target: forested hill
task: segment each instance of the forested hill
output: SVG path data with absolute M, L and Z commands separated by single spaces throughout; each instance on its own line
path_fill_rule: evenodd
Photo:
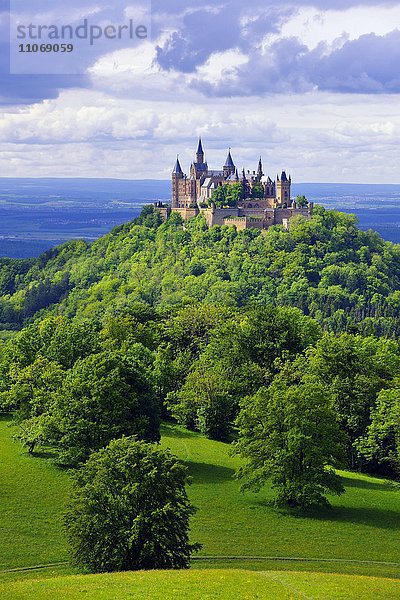
M 387 336 L 397 336 L 400 331 L 398 316 L 400 304 L 400 246 L 385 241 L 372 231 L 364 232 L 358 229 L 356 217 L 318 207 L 312 220 L 293 222 L 290 232 L 276 226 L 263 233 L 256 230 L 237 232 L 234 228 L 220 227 L 207 228 L 201 216 L 184 226 L 176 215 L 163 225 L 149 206 L 135 222 L 118 227 L 90 245 L 82 241 L 69 242 L 48 252 L 37 259 L 21 260 L 1 259 L 0 264 L 0 321 L 5 329 L 16 329 L 35 318 L 49 313 L 102 319 L 106 315 L 124 312 L 139 302 L 163 311 L 193 303 L 215 304 L 241 308 L 251 305 L 273 305 L 297 307 L 320 322 L 324 328 L 336 331 L 348 330 Z
M 13 412 L 21 439 L 32 453 L 37 445 L 54 447 L 60 463 L 70 467 L 83 464 L 91 452 L 126 434 L 153 441 L 159 439 L 159 418 L 174 418 L 190 429 L 197 429 L 214 439 L 229 441 L 240 429 L 241 443 L 254 438 L 251 422 L 257 427 L 258 411 L 273 406 L 272 414 L 263 416 L 275 432 L 277 419 L 304 428 L 315 422 L 329 452 L 326 464 L 334 465 L 339 458 L 330 451 L 331 439 L 343 434 L 340 450 L 347 456 L 341 465 L 400 473 L 400 455 L 398 421 L 400 376 L 399 321 L 400 287 L 400 247 L 384 241 L 375 233 L 358 230 L 355 217 L 318 208 L 311 222 L 298 218 L 288 231 L 276 226 L 264 232 L 223 227 L 207 228 L 201 217 L 184 224 L 176 214 L 164 224 L 151 206 L 134 222 L 121 226 L 91 245 L 81 241 L 68 243 L 32 261 L 3 261 L 1 271 L 1 318 L 4 328 L 21 330 L 0 332 L 0 411 Z M 304 439 L 319 440 L 320 436 L 307 430 Z M 279 409 L 288 410 L 288 421 Z

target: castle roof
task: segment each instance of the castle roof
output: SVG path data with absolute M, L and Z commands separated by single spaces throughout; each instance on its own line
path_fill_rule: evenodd
M 221 178 L 225 176 L 224 175 L 223 171 L 219 170 L 208 170 L 208 175 L 212 177 L 217 177 Z
M 215 184 L 212 178 L 210 177 L 207 177 L 201 187 L 204 188 L 209 188 L 211 189 L 215 187 Z
M 193 164 L 196 170 L 199 171 L 207 171 L 208 169 L 207 163 L 202 163 L 194 162 Z
M 231 154 L 230 149 L 229 149 L 227 157 L 225 163 L 224 167 L 235 167 Z
M 288 179 L 285 171 L 282 171 L 281 177 L 281 181 L 286 182 L 288 181 Z
M 232 173 L 227 179 L 227 181 L 239 181 L 239 178 L 237 168 L 235 169 L 235 173 Z
M 272 184 L 273 182 L 269 175 L 268 177 L 264 175 L 263 177 L 262 175 L 261 182 L 263 183 Z
M 183 172 L 179 161 L 179 157 L 177 155 L 177 159 L 173 170 L 173 174 L 182 175 L 183 175 Z
M 204 154 L 203 148 L 202 145 L 201 137 L 199 137 L 198 147 L 197 152 L 197 154 Z

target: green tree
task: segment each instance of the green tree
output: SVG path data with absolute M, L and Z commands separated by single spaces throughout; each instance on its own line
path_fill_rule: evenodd
M 276 500 L 277 504 L 286 504 L 291 507 L 303 507 L 327 504 L 326 493 L 341 494 L 344 490 L 340 480 L 333 467 L 339 465 L 343 455 L 340 433 L 330 399 L 320 382 L 313 377 L 305 377 L 299 385 L 289 385 L 278 377 L 269 388 L 262 388 L 253 396 L 243 400 L 237 422 L 240 435 L 235 449 L 245 460 L 245 465 L 238 471 L 238 476 L 246 481 L 242 488 L 259 491 L 269 479 L 277 493 Z
M 190 373 L 182 389 L 169 400 L 177 402 L 172 404 L 172 414 L 181 423 L 191 429 L 197 429 L 211 439 L 225 441 L 229 439 L 232 427 L 232 423 L 235 413 L 235 405 L 234 398 L 230 392 L 230 383 L 227 377 L 227 372 L 220 363 L 208 367 L 203 363 Z
M 134 220 L 135 224 L 145 226 L 151 228 L 156 228 L 162 224 L 162 221 L 160 213 L 153 205 L 146 205 L 142 210 L 139 216 Z
M 235 183 L 226 185 L 226 202 L 229 207 L 237 207 L 241 200 L 243 200 L 244 194 L 244 188 L 242 183 Z
M 296 200 L 297 207 L 298 206 L 302 208 L 307 207 L 309 202 L 308 201 L 305 195 L 297 195 Z
M 40 415 L 48 410 L 53 398 L 53 394 L 60 388 L 65 378 L 66 373 L 59 364 L 39 356 L 33 363 L 25 367 L 21 367 L 17 365 L 13 365 L 10 370 L 10 374 L 11 384 L 7 392 L 1 393 L 3 409 L 13 411 L 16 422 L 21 423 L 26 419 Z
M 373 464 L 375 462 L 386 467 L 391 471 L 398 475 L 400 474 L 400 387 L 383 390 L 378 395 L 376 406 L 372 411 L 371 422 L 365 434 L 361 439 L 357 441 L 356 446 L 360 454 L 368 461 Z
M 105 446 L 113 439 L 126 435 L 135 435 L 144 440 L 155 441 L 159 440 L 159 411 L 152 386 L 151 365 L 152 353 L 139 344 L 135 344 L 129 352 L 107 351 L 93 355 L 77 362 L 68 374 L 62 387 L 55 397 L 52 413 L 54 429 L 54 439 L 49 439 L 59 451 L 58 461 L 61 465 L 76 467 L 85 462 L 91 452 Z
M 311 344 L 316 342 L 321 334 L 320 328 L 315 321 L 303 315 L 298 309 L 288 308 L 267 308 L 253 308 L 244 314 L 230 315 L 226 314 L 225 320 L 208 333 L 208 342 L 198 360 L 188 364 L 191 368 L 181 388 L 175 393 L 169 395 L 168 399 L 171 412 L 179 422 L 190 428 L 197 429 L 212 439 L 227 441 L 230 437 L 241 399 L 256 392 L 258 388 L 270 381 L 286 361 L 294 358 Z
M 226 197 L 227 187 L 225 184 L 214 189 L 211 195 L 210 201 L 214 203 L 217 207 L 221 207 L 226 205 Z
M 93 572 L 121 571 L 147 569 L 173 569 L 188 568 L 191 554 L 200 547 L 189 543 L 189 521 L 195 510 L 188 499 L 185 487 L 187 476 L 186 468 L 170 453 L 130 437 L 111 441 L 108 447 L 92 454 L 86 464 L 76 474 L 72 500 L 65 521 L 73 558 L 76 564 Z
M 265 197 L 264 186 L 260 183 L 256 183 L 252 186 L 251 191 L 251 197 L 254 199 L 261 199 Z
M 346 434 L 347 439 L 346 446 L 349 467 L 354 468 L 358 465 L 358 460 L 355 442 L 364 435 L 370 422 L 371 411 L 375 407 L 377 396 L 382 389 L 390 387 L 393 379 L 400 370 L 400 356 L 397 343 L 389 340 L 351 335 L 346 333 L 337 336 L 328 333 L 308 352 L 307 361 L 304 365 L 308 372 L 318 377 L 332 398 L 340 427 Z

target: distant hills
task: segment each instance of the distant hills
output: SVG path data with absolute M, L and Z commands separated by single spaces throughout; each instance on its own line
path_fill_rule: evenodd
M 0 178 L 0 256 L 19 258 L 35 256 L 52 247 L 70 239 L 83 238 L 90 241 L 96 239 L 111 230 L 114 226 L 130 221 L 138 215 L 143 205 L 158 200 L 167 201 L 170 197 L 170 180 L 138 180 L 66 178 Z M 309 183 L 294 183 L 292 195 L 304 194 L 311 200 L 328 208 L 338 208 L 343 211 L 356 213 L 362 229 L 374 228 L 386 239 L 398 243 L 400 239 L 400 185 L 380 185 Z

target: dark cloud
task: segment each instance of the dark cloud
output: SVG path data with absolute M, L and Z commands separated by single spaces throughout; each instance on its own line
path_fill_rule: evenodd
M 40 75 L 30 74 L 22 75 L 10 74 L 9 20 L 10 6 L 10 0 L 0 0 L 0 105 L 15 104 L 30 104 L 57 97 L 62 90 L 73 88 L 91 88 L 91 79 L 88 75 L 52 74 Z M 89 16 L 94 24 L 98 20 L 113 24 L 126 23 L 127 18 L 124 11 L 129 4 L 128 0 L 115 0 L 112 5 L 104 0 L 99 0 L 96 14 L 91 16 L 91 5 L 95 4 L 87 1 L 87 6 L 80 0 L 69 0 L 65 7 L 65 24 L 76 24 Z M 111 51 L 125 46 L 125 41 L 101 39 L 93 47 L 86 44 L 84 51 L 79 54 L 79 67 L 82 74 L 102 56 Z M 32 0 L 18 0 L 10 7 L 14 10 L 23 10 L 25 6 L 28 13 L 32 10 Z M 36 9 L 45 12 L 61 7 L 55 6 L 54 0 L 40 0 Z M 75 42 L 76 48 L 79 44 Z
M 212 53 L 229 49 L 237 45 L 241 32 L 238 15 L 231 7 L 225 7 L 214 13 L 206 9 L 200 9 L 185 16 L 182 29 L 171 36 L 163 47 L 157 47 L 157 58 L 161 67 L 168 70 L 172 68 L 186 72 L 191 72 L 199 65 L 204 63 Z
M 312 55 L 308 65 L 308 69 L 313 68 L 310 74 L 312 79 L 319 89 L 340 92 L 371 93 L 400 93 L 400 31 L 396 30 L 384 36 L 378 36 L 374 34 L 363 35 L 359 39 L 345 43 L 341 49 L 335 51 L 327 56 L 320 57 Z
M 235 68 L 236 79 L 231 78 L 214 85 L 197 80 L 193 85 L 205 94 L 225 96 L 244 95 L 256 95 L 270 93 L 303 93 L 314 89 L 339 93 L 400 93 L 400 31 L 396 30 L 384 36 L 372 34 L 364 35 L 355 40 L 345 42 L 337 49 L 331 52 L 323 42 L 316 49 L 310 50 L 296 38 L 285 38 L 273 43 L 265 53 L 255 52 L 250 55 L 248 64 Z
M 283 9 L 274 7 L 260 9 L 261 13 L 256 11 L 248 13 L 242 9 L 244 5 L 233 2 L 225 6 L 214 9 L 210 6 L 196 10 L 183 17 L 183 25 L 178 32 L 174 32 L 162 47 L 157 47 L 157 60 L 162 68 L 168 70 L 173 69 L 185 72 L 191 72 L 206 61 L 213 53 L 228 50 L 236 47 L 248 53 L 267 33 L 279 33 L 284 22 L 294 11 L 288 8 Z
M 194 84 L 204 93 L 219 95 L 263 94 L 268 92 L 297 93 L 313 89 L 352 92 L 398 92 L 399 85 L 396 69 L 399 62 L 399 33 L 380 38 L 372 34 L 347 44 L 327 56 L 322 45 L 312 52 L 296 39 L 281 39 L 272 46 L 266 55 L 260 54 L 259 41 L 268 33 L 279 33 L 284 22 L 303 6 L 312 6 L 322 10 L 333 9 L 343 10 L 355 6 L 391 6 L 399 4 L 397 0 L 290 0 L 287 4 L 274 0 L 251 0 L 247 4 L 241 0 L 209 0 L 202 6 L 195 0 L 153 0 L 154 32 L 156 38 L 165 27 L 177 29 L 157 51 L 157 60 L 162 69 L 192 73 L 214 53 L 236 48 L 249 55 L 249 65 L 237 68 L 237 82 L 227 81 L 215 86 L 198 81 Z M 90 80 L 84 76 L 54 75 L 9 75 L 9 58 L 6 44 L 8 29 L 3 19 L 0 28 L 0 87 L 0 103 L 24 104 L 57 97 L 61 89 L 90 86 Z M 129 0 L 117 0 L 111 5 L 103 0 L 97 0 L 101 18 L 116 21 L 124 19 L 124 8 L 129 5 Z M 99 45 L 86 52 L 83 67 L 88 67 L 102 55 L 110 51 L 110 45 Z M 84 6 L 81 0 L 69 0 L 65 10 Z M 9 0 L 0 0 L 0 15 L 6 13 L 9 7 Z M 32 6 L 31 0 L 20 0 L 19 5 Z M 51 8 L 55 0 L 40 0 Z
M 91 87 L 90 79 L 84 75 L 14 75 L 10 74 L 10 68 L 9 47 L 8 43 L 0 42 L 0 105 L 15 104 L 29 104 L 57 97 L 61 89 L 80 87 Z
M 90 86 L 90 80 L 84 76 L 33 75 L 4 75 L 0 74 L 0 105 L 21 104 L 30 104 L 39 102 L 45 99 L 50 99 L 58 97 L 61 89 L 64 89 Z

